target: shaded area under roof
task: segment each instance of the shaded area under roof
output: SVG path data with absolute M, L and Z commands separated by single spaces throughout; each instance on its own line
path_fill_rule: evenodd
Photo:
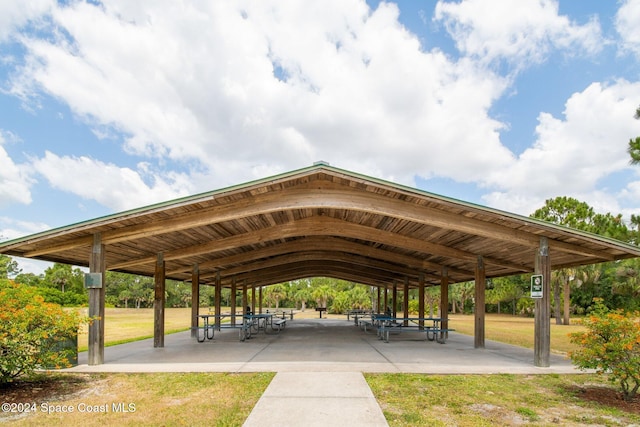
M 487 278 L 533 272 L 536 251 L 543 236 L 548 239 L 552 269 L 640 257 L 640 248 L 616 241 L 517 215 L 455 200 L 318 163 L 310 167 L 240 185 L 128 211 L 0 243 L 0 253 L 16 256 L 88 267 L 94 233 L 100 233 L 106 250 L 107 270 L 153 276 L 158 253 L 162 253 L 166 264 L 166 278 L 189 281 L 195 264 L 199 267 L 201 283 L 214 283 L 218 274 L 223 286 L 238 285 L 263 286 L 307 277 L 326 276 L 376 286 L 393 285 L 415 287 L 423 277 L 426 285 L 438 285 L 445 270 L 450 283 L 474 280 L 478 256 L 483 258 Z

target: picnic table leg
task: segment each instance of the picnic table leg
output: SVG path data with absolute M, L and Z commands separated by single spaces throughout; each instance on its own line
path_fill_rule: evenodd
M 429 341 L 433 341 L 435 338 L 436 333 L 434 332 L 434 328 L 431 326 L 427 326 L 426 329 L 426 336 Z
M 214 338 L 214 333 L 215 333 L 214 329 L 214 325 L 208 325 L 208 322 L 205 330 L 206 332 L 206 338 L 210 340 Z

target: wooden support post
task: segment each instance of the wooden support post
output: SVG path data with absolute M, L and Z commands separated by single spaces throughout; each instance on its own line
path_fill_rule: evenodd
M 262 314 L 263 302 L 263 288 L 261 285 L 259 288 L 259 294 L 258 313 L 261 314 Z
M 247 307 L 249 306 L 248 297 L 248 291 L 247 287 L 246 278 L 243 282 L 242 295 L 242 306 L 243 314 L 247 314 Z
M 392 313 L 393 317 L 397 317 L 397 285 L 394 281 L 393 288 L 393 292 L 392 296 L 393 302 L 393 306 Z
M 403 293 L 403 317 L 408 318 L 409 316 L 409 282 L 408 277 L 405 277 Z M 403 321 L 404 325 L 404 326 L 408 326 L 408 320 Z
M 163 253 L 158 253 L 156 261 L 154 279 L 154 348 L 164 348 L 164 334 L 165 330 L 164 326 L 165 314 L 165 261 L 164 263 Z
M 90 261 L 90 273 L 99 273 L 102 275 L 101 288 L 93 288 L 89 289 L 89 309 L 88 314 L 93 320 L 88 329 L 88 365 L 99 365 L 104 363 L 104 344 L 105 316 L 105 290 L 106 286 L 105 279 L 105 252 L 100 233 L 96 233 L 93 237 L 92 251 Z
M 534 355 L 534 365 L 538 367 L 550 367 L 550 286 L 551 276 L 548 241 L 546 237 L 540 237 L 540 246 L 537 252 L 535 267 L 535 273 L 543 275 L 543 297 L 535 299 Z
M 566 326 L 570 324 L 570 287 L 571 277 L 565 277 L 563 285 L 563 293 L 564 293 L 563 297 L 564 301 L 563 314 L 563 324 Z
M 381 306 L 382 305 L 381 296 L 382 289 L 379 285 L 377 288 L 377 310 L 375 310 L 379 313 L 384 311 Z
M 425 292 L 424 273 L 419 273 L 419 295 L 418 312 L 419 310 L 418 317 L 421 318 L 425 318 Z M 419 323 L 419 329 L 422 330 L 424 329 L 424 322 L 422 319 Z
M 199 303 L 199 266 L 195 264 L 192 270 L 191 297 L 191 301 L 192 305 L 191 310 L 191 337 L 197 337 L 198 333 L 197 327 L 198 329 Z
M 443 267 L 440 282 L 440 311 L 439 316 L 441 319 L 441 325 L 442 329 L 448 329 L 448 311 L 449 289 L 449 284 L 448 271 L 446 267 Z M 445 336 L 448 337 L 448 333 L 445 333 Z
M 252 313 L 256 313 L 256 309 L 255 311 L 256 305 L 256 291 L 255 286 L 252 286 L 251 291 L 251 309 Z
M 222 297 L 221 293 L 222 289 L 219 271 L 216 275 L 215 284 L 215 315 L 216 313 L 215 321 L 215 329 L 220 331 L 221 327 L 220 328 L 221 322 L 221 318 L 219 317 L 221 313 L 221 305 Z
M 236 325 L 236 305 L 237 307 L 236 298 L 236 294 L 237 290 L 235 277 L 232 278 L 231 291 L 230 306 L 231 312 L 231 325 L 234 326 Z
M 476 268 L 475 281 L 475 308 L 474 306 L 475 322 L 474 347 L 477 348 L 485 348 L 485 296 L 486 280 L 484 262 L 482 256 L 478 256 L 478 260 Z
M 385 313 L 389 307 L 389 303 L 388 298 L 389 300 L 388 292 L 388 288 L 386 284 L 384 286 L 384 306 L 383 313 Z

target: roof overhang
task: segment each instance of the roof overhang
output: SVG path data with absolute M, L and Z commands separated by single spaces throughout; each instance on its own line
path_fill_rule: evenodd
M 640 249 L 618 241 L 513 214 L 455 200 L 321 164 L 233 187 L 132 210 L 0 243 L 0 253 L 88 267 L 95 233 L 100 233 L 104 246 L 107 270 L 153 276 L 158 253 L 162 253 L 168 279 L 190 281 L 194 267 L 198 266 L 201 283 L 212 283 L 219 278 L 225 287 L 233 283 L 253 286 L 273 284 L 305 277 L 326 276 L 377 286 L 394 284 L 416 286 L 423 280 L 426 285 L 439 285 L 442 274 L 447 274 L 451 283 L 474 280 L 478 257 L 482 257 L 487 278 L 534 272 L 535 255 L 543 236 L 548 240 L 552 269 L 639 257 Z

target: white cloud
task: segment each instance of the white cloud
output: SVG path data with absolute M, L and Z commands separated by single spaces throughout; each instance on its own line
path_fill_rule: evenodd
M 632 51 L 636 56 L 640 57 L 640 25 L 637 24 L 640 22 L 640 0 L 624 0 L 616 15 L 615 22 L 616 29 L 623 41 L 623 48 Z
M 28 235 L 36 233 L 50 229 L 50 226 L 44 223 L 24 221 L 4 216 L 0 218 L 0 240 L 11 240 Z
M 117 211 L 138 207 L 187 195 L 193 191 L 187 178 L 183 175 L 175 173 L 169 173 L 164 176 L 148 170 L 148 166 L 144 164 L 139 165 L 139 170 L 135 171 L 129 168 L 122 168 L 86 157 L 60 157 L 47 151 L 44 157 L 33 161 L 33 168 L 47 179 L 52 187 L 78 195 L 86 199 L 94 200 L 103 205 Z M 147 178 L 151 183 L 147 184 L 143 178 Z
M 501 189 L 486 196 L 486 200 L 490 205 L 513 211 L 528 213 L 531 205 L 542 206 L 545 199 L 562 195 L 569 195 L 584 201 L 595 207 L 615 213 L 616 202 L 612 196 L 605 196 L 598 182 L 613 173 L 628 168 L 629 159 L 626 149 L 630 137 L 640 133 L 640 123 L 632 117 L 640 95 L 640 82 L 632 83 L 620 80 L 607 86 L 595 83 L 579 93 L 573 94 L 566 102 L 563 119 L 557 118 L 547 113 L 540 113 L 535 145 L 524 151 L 511 167 L 493 172 L 485 182 L 489 186 Z
M 554 0 L 468 0 L 463 2 L 451 2 L 439 1 L 436 7 L 434 20 L 443 22 L 461 52 L 487 62 L 506 61 L 517 68 L 530 63 L 541 63 L 552 49 L 561 49 L 567 54 L 573 54 L 575 50 L 590 54 L 598 52 L 604 42 L 601 35 L 599 22 L 594 18 L 583 25 L 571 22 L 567 16 L 558 15 L 558 2 Z
M 46 12 L 52 9 L 56 0 L 30 0 L 28 1 L 4 1 L 0 2 L 0 42 L 8 38 L 14 30 L 26 24 L 31 20 L 40 18 Z
M 205 2 L 176 2 L 169 0 L 107 0 L 97 6 L 88 2 L 57 3 L 42 22 L 51 24 L 47 37 L 26 33 L 20 38 L 27 53 L 23 65 L 13 73 L 11 92 L 30 100 L 43 92 L 56 97 L 92 128 L 98 138 L 121 138 L 124 152 L 141 160 L 135 170 L 85 157 L 60 156 L 49 151 L 33 165 L 53 186 L 118 210 L 236 183 L 308 165 L 321 159 L 340 167 L 412 185 L 415 175 L 447 177 L 460 182 L 476 182 L 489 193 L 485 199 L 490 205 L 527 214 L 560 191 L 595 203 L 614 203 L 598 188 L 599 180 L 626 166 L 626 140 L 639 132 L 631 116 L 637 105 L 638 85 L 621 81 L 606 85 L 596 83 L 568 99 L 563 118 L 540 113 L 535 144 L 517 157 L 501 142 L 500 133 L 507 125 L 490 116 L 490 109 L 510 88 L 514 75 L 501 76 L 495 64 L 505 62 L 519 72 L 525 66 L 542 63 L 555 50 L 567 55 L 597 53 L 604 43 L 597 19 L 578 24 L 559 14 L 556 0 L 474 0 L 437 3 L 435 19 L 450 31 L 464 57 L 456 59 L 437 49 L 425 51 L 418 38 L 399 23 L 397 6 L 383 2 L 372 11 L 363 0 L 330 0 L 314 2 L 243 1 Z M 172 169 L 190 172 L 161 173 Z
M 12 141 L 15 137 L 11 134 L 0 130 L 0 207 L 6 206 L 13 203 L 20 203 L 27 204 L 31 203 L 31 196 L 30 187 L 32 180 L 24 168 L 16 164 L 4 148 L 3 145 L 7 143 L 7 139 Z
M 147 158 L 199 163 L 198 172 L 218 177 L 218 181 L 236 183 L 254 177 L 251 172 L 264 169 L 278 171 L 306 166 L 321 158 L 341 167 L 412 183 L 415 175 L 441 175 L 467 181 L 483 176 L 484 170 L 502 167 L 512 161 L 512 153 L 500 143 L 499 132 L 505 125 L 489 116 L 488 110 L 509 82 L 467 60 L 453 61 L 438 50 L 424 52 L 417 38 L 398 22 L 398 7 L 383 2 L 373 11 L 361 0 L 322 2 L 227 2 L 197 3 L 109 1 L 101 7 L 79 2 L 57 8 L 51 19 L 70 36 L 53 39 L 25 38 L 29 59 L 13 80 L 13 93 L 28 94 L 43 90 L 68 104 L 75 113 L 94 125 L 100 135 L 109 127 L 124 134 L 126 152 Z M 472 151 L 475 156 L 461 156 Z

